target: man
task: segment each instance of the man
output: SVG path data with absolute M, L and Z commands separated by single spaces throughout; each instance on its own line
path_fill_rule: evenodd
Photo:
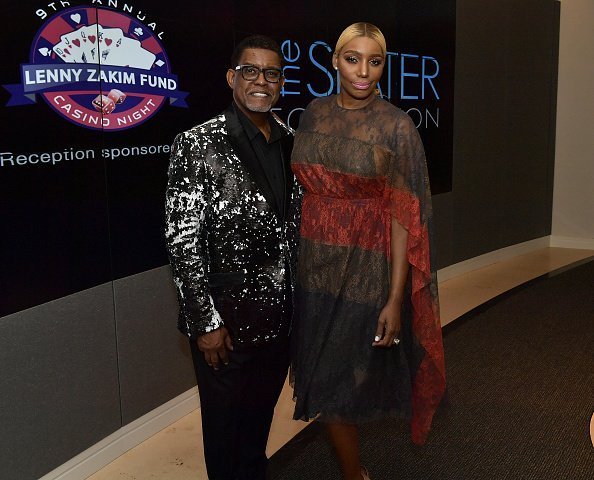
M 200 396 L 206 467 L 211 480 L 264 480 L 267 461 L 265 450 L 274 408 L 286 377 L 289 360 L 288 336 L 291 324 L 293 279 L 298 237 L 299 189 L 289 168 L 293 133 L 270 111 L 278 100 L 283 83 L 282 56 L 277 43 L 265 36 L 251 36 L 237 45 L 226 77 L 233 94 L 233 103 L 224 113 L 177 136 L 172 150 L 167 193 L 167 243 L 180 306 L 179 329 L 189 337 Z

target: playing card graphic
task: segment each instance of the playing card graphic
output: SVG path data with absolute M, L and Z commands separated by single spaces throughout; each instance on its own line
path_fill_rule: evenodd
M 86 63 L 98 63 L 99 39 L 99 34 L 101 26 L 97 24 L 93 24 L 79 29 L 81 41 L 81 45 L 84 55 L 84 59 Z
M 108 65 L 127 66 L 134 68 L 146 69 L 150 69 L 154 62 L 156 57 L 154 54 L 142 48 L 141 43 L 137 40 L 125 37 L 122 37 L 113 44 L 103 59 L 103 63 Z
M 156 55 L 143 48 L 140 41 L 125 36 L 121 28 L 106 28 L 99 24 L 94 24 L 77 29 L 62 36 L 60 42 L 54 46 L 53 50 L 65 63 L 94 63 L 143 69 L 147 70 L 151 68 L 156 59 Z
M 82 62 L 81 57 L 78 51 L 78 48 L 75 52 L 75 48 L 71 43 L 64 40 L 65 34 L 60 41 L 53 47 L 53 51 L 66 63 L 77 63 Z
M 108 56 L 109 58 L 110 53 L 117 43 L 122 41 L 121 40 L 124 36 L 123 31 L 119 28 L 104 28 L 99 25 L 99 39 L 98 37 L 100 62 L 105 64 L 112 65 L 114 64 L 107 61 Z
M 82 48 L 82 40 L 79 31 L 74 31 L 61 36 L 61 41 L 58 45 L 68 57 L 65 61 L 69 63 L 85 63 L 87 62 L 84 51 Z
M 100 25 L 94 24 L 65 34 L 60 37 L 60 41 L 53 47 L 53 51 L 66 63 L 98 63 L 99 33 L 102 30 Z

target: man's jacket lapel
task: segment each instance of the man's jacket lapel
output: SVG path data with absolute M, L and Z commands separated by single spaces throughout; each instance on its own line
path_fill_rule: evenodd
M 254 151 L 232 106 L 230 106 L 224 113 L 226 119 L 228 138 L 233 148 L 236 155 L 247 171 L 250 177 L 254 183 L 259 189 L 274 212 L 278 214 L 279 210 L 272 190 L 265 173 Z
M 281 217 L 285 220 L 292 197 L 292 192 L 294 184 L 293 175 L 291 169 L 291 155 L 293 147 L 293 141 L 294 137 L 291 133 L 281 126 L 282 133 L 281 142 L 281 153 L 285 177 L 285 211 Z

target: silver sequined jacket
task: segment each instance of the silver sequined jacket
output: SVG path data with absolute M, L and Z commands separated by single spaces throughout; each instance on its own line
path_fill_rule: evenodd
M 300 210 L 300 189 L 290 169 L 290 156 L 293 140 L 292 131 L 279 120 L 283 134 L 281 140 L 282 154 L 286 183 L 286 211 L 279 212 L 269 183 L 232 106 L 220 115 L 177 136 L 174 142 L 169 169 L 169 180 L 166 195 L 166 240 L 179 302 L 179 329 L 191 338 L 214 330 L 225 324 L 236 344 L 258 345 L 288 333 L 294 282 Z M 288 289 L 285 280 L 286 274 L 292 280 Z

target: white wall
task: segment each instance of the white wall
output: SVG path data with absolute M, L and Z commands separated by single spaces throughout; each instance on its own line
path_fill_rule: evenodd
M 559 61 L 556 137 L 556 147 L 553 207 L 552 236 L 562 246 L 573 246 L 594 249 L 594 0 L 562 0 L 561 5 Z

